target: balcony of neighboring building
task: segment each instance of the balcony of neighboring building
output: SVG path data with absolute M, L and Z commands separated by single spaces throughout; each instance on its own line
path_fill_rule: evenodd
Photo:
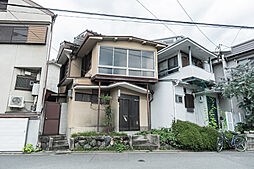
M 159 59 L 159 64 L 158 69 L 159 75 L 159 79 L 175 79 L 188 82 L 193 80 L 210 81 L 215 81 L 211 60 L 212 58 L 216 57 L 215 55 L 188 38 L 183 40 L 159 53 L 158 57 Z

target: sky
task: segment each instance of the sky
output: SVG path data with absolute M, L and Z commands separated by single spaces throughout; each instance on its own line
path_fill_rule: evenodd
M 254 30 L 217 28 L 198 26 L 213 43 L 212 43 L 200 32 L 196 26 L 177 25 L 173 24 L 167 25 L 169 28 L 162 24 L 141 23 L 106 20 L 96 16 L 80 15 L 68 13 L 53 12 L 58 15 L 54 27 L 51 55 L 51 59 L 56 58 L 57 52 L 62 41 L 68 41 L 73 42 L 73 38 L 87 29 L 106 35 L 129 35 L 150 40 L 175 36 L 176 35 L 188 37 L 210 50 L 214 51 L 216 47 L 215 45 L 223 44 L 222 49 L 225 50 L 229 50 L 229 47 L 254 38 Z M 254 12 L 253 8 L 254 4 L 254 0 L 178 0 L 190 16 L 195 22 L 202 22 L 224 24 L 232 24 L 239 25 L 254 26 Z M 44 7 L 91 12 L 140 17 L 154 18 L 154 16 L 148 11 L 136 0 L 33 0 Z M 139 0 L 143 5 L 153 13 L 156 17 L 160 19 L 175 20 L 190 21 L 190 19 L 178 3 L 177 0 Z

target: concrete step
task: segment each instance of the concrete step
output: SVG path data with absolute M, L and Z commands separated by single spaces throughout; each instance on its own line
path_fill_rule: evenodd
M 69 149 L 69 145 L 67 144 L 65 145 L 55 145 L 51 148 L 54 150 L 68 150 Z
M 53 140 L 66 140 L 67 139 L 66 135 L 50 135 L 49 137 L 53 138 Z

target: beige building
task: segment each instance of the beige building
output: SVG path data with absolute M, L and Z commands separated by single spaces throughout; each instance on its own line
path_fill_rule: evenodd
M 156 83 L 158 79 L 157 64 L 157 50 L 164 48 L 164 44 L 154 42 L 130 36 L 106 36 L 89 31 L 86 31 L 75 38 L 74 43 L 66 42 L 62 43 L 58 54 L 57 63 L 62 65 L 60 75 L 59 94 L 66 94 L 67 98 L 66 101 L 68 106 L 67 125 L 67 134 L 69 135 L 73 133 L 89 131 L 101 131 L 106 130 L 105 121 L 105 108 L 110 105 L 111 106 L 114 131 L 118 132 L 125 131 L 134 131 L 147 130 L 150 126 L 150 92 L 149 90 L 150 84 Z M 109 95 L 111 98 L 107 104 L 100 104 L 102 95 Z
M 47 60 L 49 56 L 52 32 L 55 15 L 51 11 L 36 9 L 32 7 L 42 7 L 30 0 L 2 0 L 1 3 L 5 2 L 11 4 L 24 5 L 22 7 L 0 4 L 0 49 L 1 53 L 0 70 L 0 76 L 1 86 L 0 91 L 1 95 L 0 100 L 0 151 L 21 151 L 25 144 L 32 144 L 36 146 L 38 138 L 40 121 L 41 115 L 43 111 L 47 66 Z M 32 8 L 23 7 L 28 6 Z

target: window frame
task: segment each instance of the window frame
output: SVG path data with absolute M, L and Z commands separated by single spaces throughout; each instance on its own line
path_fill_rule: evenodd
M 123 76 L 139 77 L 148 78 L 156 78 L 156 69 L 155 54 L 156 51 L 154 50 L 138 50 L 140 51 L 141 51 L 141 64 L 142 64 L 142 51 L 153 52 L 153 69 L 146 69 L 142 68 L 142 65 L 141 66 L 141 68 L 135 68 L 129 67 L 129 51 L 132 50 L 137 50 L 137 49 L 124 48 L 120 47 L 109 46 L 99 45 L 98 54 L 98 60 L 97 73 L 101 75 L 106 75 Z M 101 47 L 112 47 L 113 49 L 113 59 L 112 64 L 111 66 L 107 65 L 100 65 L 100 57 Z M 116 47 L 117 48 L 126 49 L 127 51 L 127 63 L 126 67 L 116 66 L 114 66 L 114 59 L 115 55 L 114 51 Z M 100 73 L 99 70 L 101 68 L 107 68 L 112 69 L 111 74 L 104 73 Z M 126 70 L 126 74 L 125 75 L 121 74 L 113 74 L 113 70 L 116 69 Z M 129 72 L 129 70 L 139 71 L 141 72 L 141 76 L 130 75 Z M 152 72 L 153 74 L 153 76 L 142 76 L 143 72 Z
M 178 103 L 183 104 L 183 96 L 181 95 L 176 94 L 175 97 L 175 102 Z M 180 99 L 181 97 L 181 101 Z
M 8 5 L 6 5 L 0 4 L 0 12 L 6 12 L 8 7 Z M 3 3 L 8 3 L 8 0 L 4 0 L 7 1 Z M 1 1 L 0 0 L 0 2 L 1 2 Z M 1 6 L 2 6 L 2 7 L 1 8 Z
M 48 31 L 48 27 L 44 25 L 37 26 L 29 25 L 21 25 L 23 26 L 17 25 L 4 24 L 0 26 L 0 28 L 6 28 L 6 27 L 10 30 L 11 28 L 11 32 L 10 35 L 6 36 L 9 38 L 7 39 L 2 40 L 0 36 L 0 44 L 26 44 L 41 45 L 45 45 L 47 42 Z M 33 27 L 39 27 L 40 29 L 45 28 L 45 34 L 42 34 L 46 36 L 42 38 L 43 41 L 37 42 L 36 40 L 32 40 L 31 42 L 31 38 L 28 38 L 31 36 L 31 32 L 35 35 L 31 29 L 33 29 Z M 21 40 L 13 39 L 14 37 L 15 31 L 22 30 L 26 30 L 26 34 L 24 39 Z
M 32 84 L 31 86 L 31 81 L 33 81 L 33 84 L 36 82 L 36 77 L 30 76 L 21 75 L 17 75 L 16 78 L 15 86 L 15 90 L 19 90 L 32 91 L 33 86 Z M 29 83 L 31 87 L 32 88 L 27 88 L 17 87 L 17 81 L 19 77 L 27 79 L 30 79 Z

